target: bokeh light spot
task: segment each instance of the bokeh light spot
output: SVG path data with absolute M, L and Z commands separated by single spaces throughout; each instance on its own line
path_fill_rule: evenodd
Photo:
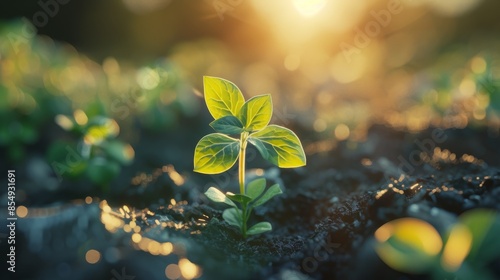
M 27 216 L 28 214 L 28 208 L 22 205 L 20 206 L 18 206 L 16 210 L 16 213 L 19 218 L 23 218 Z
M 86 261 L 91 264 L 95 264 L 96 263 L 100 260 L 101 256 L 100 252 L 96 251 L 98 250 L 91 249 L 86 252 L 85 257 Z

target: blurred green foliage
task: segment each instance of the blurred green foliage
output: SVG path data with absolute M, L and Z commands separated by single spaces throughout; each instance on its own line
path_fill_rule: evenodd
M 473 209 L 459 216 L 458 222 L 452 225 L 441 237 L 434 227 L 424 221 L 413 218 L 403 218 L 388 222 L 382 226 L 375 232 L 376 244 L 376 251 L 382 260 L 389 266 L 402 272 L 432 275 L 433 279 L 495 279 L 488 269 L 488 265 L 500 256 L 500 242 L 498 238 L 500 231 L 500 219 L 496 211 L 484 209 Z
M 47 158 L 60 180 L 64 178 L 77 179 L 84 177 L 89 178 L 92 183 L 102 186 L 107 186 L 115 177 L 119 175 L 122 165 L 127 165 L 131 163 L 134 157 L 134 150 L 130 145 L 116 139 L 119 132 L 119 127 L 115 120 L 102 116 L 96 116 L 88 118 L 84 111 L 80 110 L 76 110 L 72 116 L 60 115 L 56 116 L 56 122 L 64 129 L 71 132 L 76 138 L 75 142 L 59 141 L 52 143 L 48 153 Z
M 0 23 L 0 116 L 2 120 L 0 124 L 0 148 L 8 153 L 7 163 L 22 163 L 29 155 L 28 150 L 47 155 L 47 162 L 59 178 L 87 178 L 97 185 L 106 185 L 118 175 L 122 166 L 131 162 L 133 158 L 133 150 L 130 145 L 116 139 L 120 125 L 127 127 L 128 133 L 121 138 L 133 135 L 135 140 L 142 135 L 139 130 L 163 132 L 173 129 L 181 119 L 196 114 L 198 109 L 196 100 L 191 88 L 178 73 L 175 66 L 167 59 L 161 59 L 142 67 L 121 63 L 112 57 L 105 59 L 101 65 L 80 54 L 71 46 L 54 42 L 49 38 L 35 35 L 33 26 L 26 21 L 19 20 L 7 23 Z M 70 133 L 58 129 L 55 122 Z M 75 163 L 69 167 L 67 159 Z M 133 139 L 123 139 L 128 142 Z

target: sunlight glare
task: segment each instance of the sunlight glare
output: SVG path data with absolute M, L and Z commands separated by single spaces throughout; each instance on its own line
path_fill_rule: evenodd
M 305 17 L 311 17 L 319 13 L 325 6 L 327 2 L 326 0 L 294 0 L 294 6 L 301 15 Z

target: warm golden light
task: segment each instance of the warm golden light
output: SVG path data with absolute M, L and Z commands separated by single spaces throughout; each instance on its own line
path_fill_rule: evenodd
M 88 121 L 88 118 L 84 111 L 80 110 L 82 109 L 78 109 L 73 112 L 76 123 L 80 125 L 81 126 L 86 125 Z
M 177 279 L 181 277 L 181 272 L 178 265 L 176 264 L 170 264 L 166 267 L 165 271 L 165 275 L 170 279 Z
M 95 264 L 96 263 L 100 260 L 101 256 L 100 252 L 96 251 L 98 250 L 91 249 L 86 252 L 85 257 L 86 261 L 91 264 Z
M 55 118 L 55 122 L 62 128 L 66 130 L 70 130 L 74 125 L 71 119 L 64 115 L 57 115 Z
M 336 138 L 341 141 L 346 139 L 348 138 L 350 134 L 350 130 L 348 126 L 344 124 L 339 124 L 335 129 L 334 133 Z
M 294 5 L 298 12 L 305 17 L 311 17 L 317 14 L 324 8 L 328 1 L 324 0 L 293 0 Z
M 474 57 L 471 62 L 471 70 L 476 74 L 480 74 L 486 71 L 487 65 L 485 60 L 481 57 Z
M 138 243 L 142 240 L 142 236 L 138 233 L 134 233 L 131 238 L 134 243 Z
M 185 182 L 185 180 L 183 176 L 178 173 L 175 169 L 173 165 L 166 165 L 168 166 L 163 166 L 162 171 L 167 173 L 173 182 L 178 186 L 180 186 L 184 184 Z
M 138 83 L 142 88 L 147 90 L 151 90 L 157 87 L 160 81 L 160 77 L 157 71 L 154 70 L 148 67 L 139 70 L 137 74 L 137 81 Z
M 298 69 L 300 65 L 301 61 L 301 59 L 299 55 L 295 54 L 290 54 L 285 57 L 284 64 L 285 69 L 289 70 L 290 71 L 294 71 Z
M 172 243 L 168 242 L 166 242 L 161 245 L 161 247 L 160 254 L 165 255 L 165 256 L 170 254 L 171 252 L 172 254 L 173 248 L 174 250 Z
M 22 205 L 20 206 L 18 206 L 16 210 L 16 215 L 20 218 L 25 218 L 28 214 L 28 208 Z
M 180 258 L 178 267 L 179 266 L 182 276 L 186 279 L 191 279 L 198 278 L 200 275 L 200 268 L 196 265 L 185 258 Z

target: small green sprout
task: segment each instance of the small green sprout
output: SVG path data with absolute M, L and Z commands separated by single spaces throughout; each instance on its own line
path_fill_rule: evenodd
M 209 112 L 215 119 L 210 125 L 216 132 L 203 137 L 198 143 L 195 149 L 194 162 L 194 171 L 206 174 L 217 174 L 229 170 L 239 158 L 239 194 L 223 193 L 215 187 L 210 187 L 204 194 L 212 201 L 232 206 L 223 212 L 223 218 L 228 224 L 238 227 L 244 237 L 261 233 L 272 230 L 270 222 L 260 222 L 247 229 L 247 222 L 253 209 L 261 205 L 282 192 L 278 184 L 274 184 L 266 190 L 266 180 L 262 178 L 256 179 L 245 186 L 245 153 L 248 142 L 254 145 L 263 157 L 267 160 L 281 168 L 294 168 L 304 166 L 307 160 L 300 141 L 293 131 L 277 125 L 268 125 L 271 119 L 273 107 L 270 95 L 258 95 L 245 102 L 243 95 L 237 86 L 231 82 L 220 78 L 204 76 L 204 96 Z M 237 139 L 228 135 L 240 135 Z M 242 207 L 237 207 L 236 202 Z
M 77 136 L 78 142 L 76 143 L 54 142 L 49 150 L 49 158 L 53 168 L 60 180 L 64 177 L 75 178 L 87 177 L 93 183 L 102 187 L 108 188 L 111 181 L 119 175 L 122 167 L 131 163 L 134 157 L 134 151 L 131 145 L 123 142 L 116 139 L 119 133 L 119 125 L 115 120 L 102 115 L 88 116 L 83 110 L 77 109 L 72 116 L 60 115 L 55 116 L 55 122 L 63 129 L 70 132 Z M 67 159 L 71 157 L 73 161 Z

